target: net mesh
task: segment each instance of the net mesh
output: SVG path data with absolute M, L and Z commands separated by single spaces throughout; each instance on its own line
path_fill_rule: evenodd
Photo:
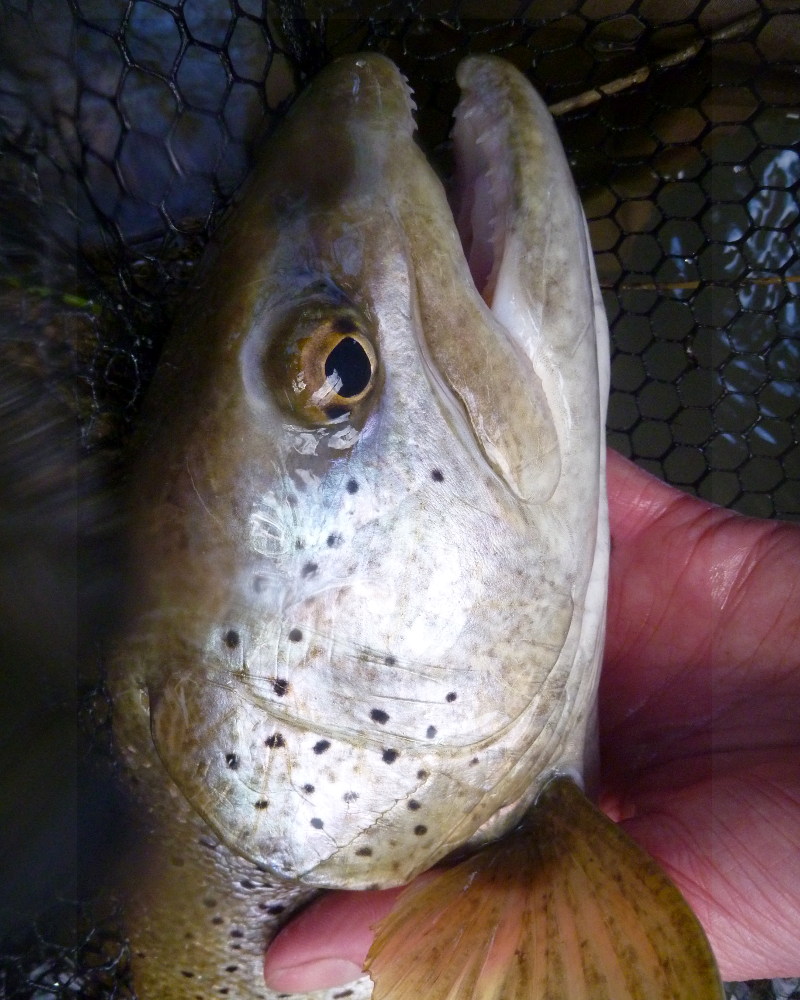
M 98 484 L 112 481 L 180 293 L 219 216 L 247 173 L 253 149 L 284 112 L 297 90 L 335 55 L 362 49 L 380 50 L 401 65 L 415 92 L 421 141 L 444 175 L 449 171 L 449 119 L 457 98 L 454 67 L 469 52 L 499 52 L 524 70 L 553 109 L 586 209 L 613 339 L 610 444 L 677 486 L 752 515 L 800 519 L 800 211 L 797 204 L 800 175 L 800 16 L 795 2 L 775 0 L 546 0 L 484 4 L 476 0 L 330 3 L 224 0 L 0 0 L 0 282 L 3 415 L 27 419 L 27 429 L 59 427 L 65 412 L 78 416 L 81 515 L 91 526 L 102 522 L 109 500 Z M 0 966 L 0 996 L 127 996 L 124 946 L 80 908 L 66 921 L 47 915 L 11 938 Z M 32 432 L 2 441 L 4 467 L 14 468 L 12 500 L 52 511 L 74 484 L 73 464 L 30 458 L 40 438 Z M 796 983 L 730 985 L 736 998 L 800 996 Z

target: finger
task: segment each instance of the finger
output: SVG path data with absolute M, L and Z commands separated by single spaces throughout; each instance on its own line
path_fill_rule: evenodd
M 299 914 L 276 938 L 266 953 L 264 971 L 266 985 L 275 991 L 295 993 L 344 985 L 359 977 L 373 936 L 372 927 L 388 913 L 402 888 L 381 891 L 343 892 L 328 893 Z

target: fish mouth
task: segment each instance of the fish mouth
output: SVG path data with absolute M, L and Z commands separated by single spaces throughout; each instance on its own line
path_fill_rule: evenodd
M 496 110 L 492 113 L 490 102 L 476 89 L 468 88 L 468 63 L 459 67 L 458 80 L 463 89 L 455 111 L 451 138 L 454 161 L 454 173 L 448 191 L 448 197 L 466 260 L 476 288 L 488 306 L 492 307 L 499 268 L 505 249 L 505 220 L 509 210 L 512 186 L 509 161 L 504 148 L 506 132 Z

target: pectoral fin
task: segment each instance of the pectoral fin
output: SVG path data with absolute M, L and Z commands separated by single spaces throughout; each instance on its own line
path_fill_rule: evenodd
M 653 860 L 595 806 L 570 778 L 556 778 L 546 786 L 524 823 L 514 833 L 455 866 L 410 887 L 400 897 L 393 911 L 380 924 L 365 967 L 375 982 L 373 1000 L 567 1000 L 721 1000 L 723 993 L 715 962 L 701 926 L 678 891 Z

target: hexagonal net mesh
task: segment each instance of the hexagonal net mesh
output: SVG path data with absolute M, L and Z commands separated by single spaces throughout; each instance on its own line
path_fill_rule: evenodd
M 523 69 L 552 107 L 585 204 L 613 337 L 612 386 L 608 423 L 609 443 L 669 481 L 720 503 L 760 516 L 800 517 L 800 228 L 798 202 L 800 171 L 800 13 L 790 0 L 612 0 L 546 0 L 484 4 L 476 0 L 314 3 L 309 0 L 0 0 L 0 291 L 4 319 L 0 333 L 2 410 L 18 421 L 32 384 L 48 386 L 48 403 L 30 406 L 25 441 L 37 443 L 54 406 L 78 411 L 83 500 L 92 518 L 105 502 L 93 494 L 122 452 L 176 303 L 213 226 L 247 172 L 254 146 L 280 117 L 303 82 L 337 54 L 364 49 L 383 51 L 401 65 L 415 92 L 421 141 L 445 175 L 449 169 L 448 122 L 457 98 L 454 68 L 467 52 L 498 52 Z M 68 947 L 47 931 L 30 934 L 2 964 L 0 992 L 7 997 L 88 996 L 90 980 L 100 996 L 128 995 L 114 945 L 90 928 Z M 2 439 L 3 461 L 26 474 L 7 478 L 15 502 L 40 501 L 75 471 L 55 460 L 44 472 Z M 86 968 L 111 970 L 87 977 Z

